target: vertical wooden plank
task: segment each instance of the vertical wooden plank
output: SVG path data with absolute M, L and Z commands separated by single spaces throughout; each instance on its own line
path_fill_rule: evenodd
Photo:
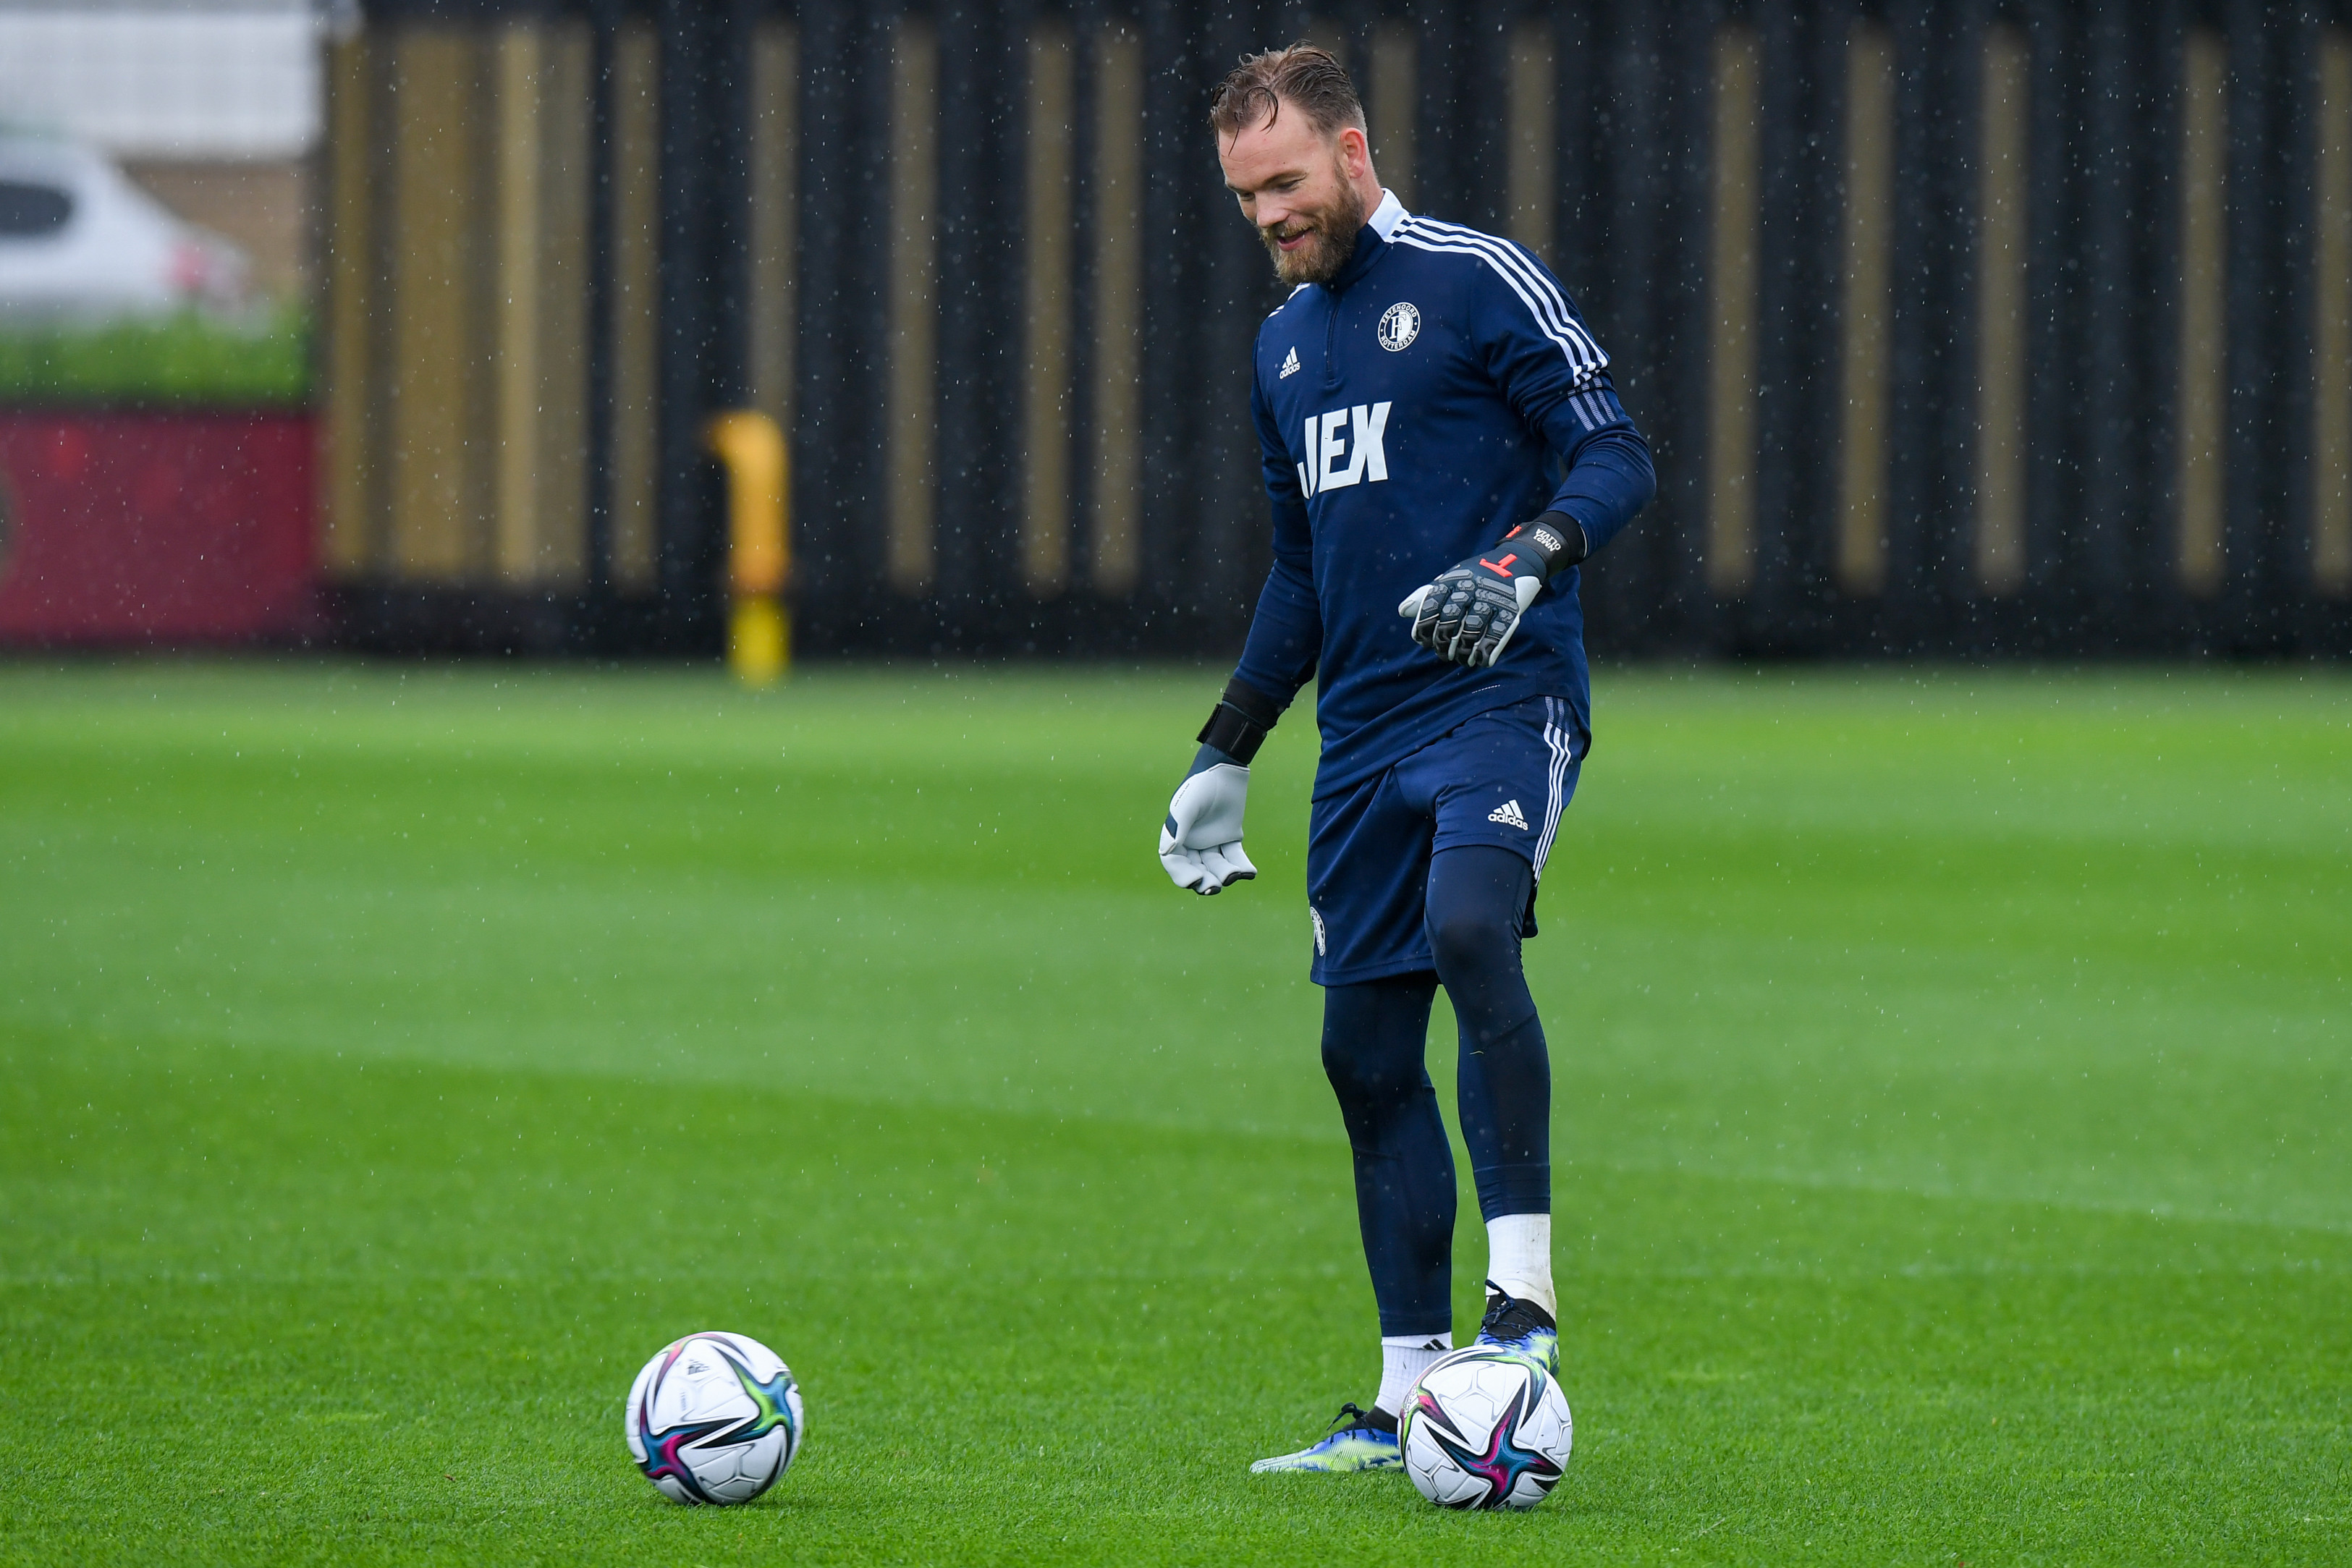
M 493 156 L 495 161 L 493 413 L 496 423 L 492 512 L 494 571 L 509 587 L 528 586 L 539 577 L 540 529 L 538 473 L 541 378 L 541 29 L 528 21 L 500 26 L 492 44 Z
M 717 5 L 696 0 L 658 0 L 651 11 L 659 43 L 655 288 L 655 584 L 659 595 L 649 627 L 666 646 L 718 653 L 726 644 L 722 580 L 727 553 L 726 508 L 714 485 L 707 444 L 708 416 L 719 408 L 743 406 L 748 398 L 746 295 L 749 256 L 746 194 L 751 5 Z
M 1654 566 L 1647 616 L 1600 630 L 1593 646 L 1655 653 L 1711 644 L 1727 626 L 1706 583 L 1706 455 L 1712 313 L 1710 292 L 1714 39 L 1720 15 L 1694 6 L 1675 13 L 1664 32 L 1659 92 L 1661 233 L 1655 271 L 1659 293 L 1651 369 L 1644 374 L 1637 419 L 1664 459 L 1647 530 Z M 1565 206 L 1569 182 L 1562 178 L 1559 201 Z
M 1661 432 L 1652 417 L 1670 397 L 1671 307 L 1660 279 L 1671 273 L 1675 246 L 1671 159 L 1660 153 L 1675 115 L 1664 63 L 1675 26 L 1668 7 L 1631 5 L 1610 8 L 1601 37 L 1584 64 L 1603 84 L 1595 99 L 1594 170 L 1602 196 L 1594 217 L 1608 237 L 1585 280 L 1609 350 L 1617 390 L 1655 438 Z M 1654 516 L 1592 567 L 1579 587 L 1591 625 L 1629 642 L 1654 622 L 1666 590 L 1660 580 L 1670 527 Z
M 936 11 L 938 81 L 935 118 L 938 338 L 934 404 L 936 421 L 932 601 L 941 644 L 971 646 L 1022 632 L 1034 622 L 1024 608 L 1022 474 L 1024 301 L 1021 248 L 1027 31 L 1011 7 L 948 5 Z
M 620 30 L 614 49 L 613 116 L 614 167 L 613 398 L 611 448 L 611 570 L 614 582 L 623 592 L 643 592 L 653 587 L 656 572 L 658 449 L 658 273 L 660 204 L 657 172 L 660 126 L 658 40 L 650 24 L 634 20 Z
M 1754 577 L 1756 491 L 1759 113 L 1760 62 L 1757 36 L 1748 26 L 1733 23 L 1717 27 L 1713 43 L 1714 106 L 1707 434 L 1708 502 L 1706 557 L 1706 585 L 1718 596 L 1737 597 L 1747 593 Z
M 393 103 L 394 248 L 392 260 L 392 364 L 390 368 L 390 570 L 394 576 L 417 580 L 455 581 L 467 569 L 469 360 L 474 356 L 470 256 L 477 178 L 472 127 L 476 61 L 472 37 L 447 26 L 417 26 L 398 37 Z
M 1123 597 L 1135 591 L 1140 573 L 1143 235 L 1143 77 L 1141 39 L 1132 29 L 1116 22 L 1105 24 L 1096 38 L 1096 164 L 1094 172 L 1093 428 L 1094 433 L 1091 563 L 1094 588 L 1106 596 Z
M 1404 21 L 1384 21 L 1376 27 L 1373 38 L 1373 79 L 1370 115 L 1375 171 L 1381 183 L 1410 210 L 1415 199 L 1414 168 L 1419 96 L 1416 69 L 1417 37 L 1413 24 Z
M 1870 596 L 1884 590 L 1886 562 L 1885 506 L 1888 386 L 1888 321 L 1891 306 L 1890 249 L 1894 170 L 1894 61 L 1891 37 L 1883 23 L 1861 20 L 1848 34 L 1841 412 L 1836 567 L 1839 584 L 1849 593 Z
M 371 153 L 379 133 L 371 115 L 373 46 L 363 31 L 331 43 L 327 57 L 329 220 L 326 239 L 327 308 L 323 365 L 325 455 L 320 559 L 329 577 L 345 580 L 360 578 L 378 565 L 377 478 L 370 460 L 375 414 L 373 384 L 379 372 L 369 355 L 373 317 L 380 303 L 373 295 L 378 247 L 383 241 L 372 221 L 377 196 Z
M 1947 0 L 1891 0 L 1882 13 L 1893 56 L 1889 156 L 1902 177 L 1889 181 L 1884 502 L 1884 590 L 1865 636 L 1875 648 L 1909 653 L 1942 652 L 1967 622 L 1956 601 L 1973 591 L 1964 559 L 1974 533 L 1964 498 L 1972 494 L 1974 440 L 1954 437 L 1974 423 L 1973 331 L 1961 314 L 1977 234 L 1975 131 L 1982 21 L 1956 16 Z
M 1987 30 L 1982 47 L 1977 334 L 1978 395 L 1974 571 L 1981 591 L 1995 595 L 2015 593 L 2026 581 L 2027 375 L 2025 325 L 2031 63 L 2027 42 L 2018 26 L 2000 22 Z
M 2069 274 L 2081 327 L 2075 377 L 2079 415 L 2069 455 L 2079 491 L 2067 528 L 2068 575 L 2080 632 L 2096 646 L 2126 646 L 2147 587 L 2145 527 L 2150 467 L 2142 394 L 2150 382 L 2150 338 L 2143 327 L 2148 205 L 2154 186 L 2146 177 L 2143 155 L 2149 116 L 2143 108 L 2149 33 L 2125 8 L 2105 6 L 2083 16 L 2074 52 L 2079 67 L 2078 149 L 2069 156 L 2079 183 L 2070 212 L 2075 251 Z
M 799 43 L 797 28 L 789 21 L 761 23 L 754 34 L 751 111 L 752 119 L 750 176 L 751 265 L 750 361 L 753 406 L 769 414 L 788 434 L 793 428 L 795 352 L 796 293 Z
M 2021 21 L 2030 60 L 2027 99 L 2025 331 L 2028 427 L 2033 434 L 2026 453 L 2026 572 L 2030 608 L 2008 621 L 2013 635 L 2046 617 L 2064 617 L 2081 626 L 2084 607 L 2075 596 L 2084 513 L 2083 454 L 2091 444 L 2085 429 L 2092 379 L 2084 373 L 2089 333 L 2080 284 L 2084 270 L 2081 235 L 2084 209 L 2085 63 L 2094 52 L 2078 26 L 2080 10 L 2066 0 L 2024 0 Z
M 2227 47 L 2219 32 L 2200 27 L 2189 31 L 2184 51 L 2181 136 L 2181 297 L 2179 330 L 2178 575 L 2183 589 L 2206 598 L 2219 592 L 2224 580 L 2226 339 L 2226 270 Z
M 2301 377 L 2291 373 L 2309 351 L 2310 179 L 2297 99 L 2316 62 L 2315 41 L 2303 32 L 2312 7 L 2286 7 L 2259 0 L 2227 0 L 2216 17 L 2228 54 L 2222 72 L 2227 118 L 2221 209 L 2224 238 L 2222 331 L 2227 364 L 2221 396 L 2223 524 L 2213 571 L 2226 601 L 2197 620 L 2207 644 L 2250 652 L 2284 646 L 2283 598 L 2300 583 L 2302 562 L 2289 556 L 2289 518 L 2301 513 L 2291 498 L 2309 460 L 2302 447 L 2311 418 Z
M 1261 243 L 1207 165 L 1208 179 L 1187 175 L 1190 216 L 1172 228 L 1168 207 L 1150 214 L 1154 233 L 1182 236 L 1174 273 L 1184 281 L 1182 294 L 1163 293 L 1155 282 L 1152 308 L 1166 319 L 1173 355 L 1162 371 L 1182 379 L 1183 395 L 1190 402 L 1179 463 L 1190 467 L 1179 500 L 1184 511 L 1170 520 L 1181 543 L 1165 580 L 1181 582 L 1175 612 L 1190 621 L 1206 645 L 1238 645 L 1272 557 L 1258 443 L 1248 414 L 1254 346 L 1257 326 L 1280 296 Z M 1165 139 L 1154 152 L 1181 167 L 1213 152 L 1200 131 L 1199 95 L 1243 54 L 1266 42 L 1248 9 L 1201 10 L 1184 57 L 1192 82 L 1178 118 L 1154 128 Z M 1170 392 L 1155 387 L 1146 416 L 1155 427 L 1168 418 Z M 1165 539 L 1149 541 L 1158 560 Z
M 2352 593 L 2352 33 L 2333 26 L 2326 31 L 2321 46 L 2316 169 L 2318 225 L 2314 296 L 2314 402 L 2311 575 L 2315 588 L 2330 597 Z
M 1071 286 L 1074 55 L 1068 26 L 1057 19 L 1034 23 L 1028 46 L 1028 120 L 1026 150 L 1025 300 L 1027 358 L 1024 389 L 1023 558 L 1028 588 L 1038 596 L 1056 595 L 1067 582 L 1069 542 L 1069 304 Z
M 1142 141 L 1139 205 L 1153 242 L 1141 253 L 1141 376 L 1152 391 L 1150 420 L 1137 428 L 1140 453 L 1138 609 L 1158 622 L 1164 643 L 1174 642 L 1179 615 L 1196 599 L 1190 576 L 1204 494 L 1196 456 L 1200 431 L 1217 413 L 1212 392 L 1190 372 L 1198 361 L 1195 342 L 1213 298 L 1199 246 L 1175 243 L 1177 236 L 1209 233 L 1209 225 L 1232 208 L 1232 198 L 1187 166 L 1202 94 L 1219 75 L 1195 66 L 1192 14 L 1175 0 L 1143 0 L 1129 14 L 1129 25 L 1143 42 L 1139 110 Z
M 1552 26 L 1547 19 L 1526 19 L 1512 28 L 1509 49 L 1509 68 L 1507 197 L 1509 236 L 1548 262 L 1556 265 L 1557 135 L 1556 46 Z
M 1326 50 L 1346 69 L 1349 57 L 1349 30 L 1343 20 L 1325 13 L 1318 12 L 1309 15 L 1297 35 L 1301 39 Z
M 937 126 L 938 64 L 936 36 L 929 20 L 911 16 L 898 22 L 892 49 L 890 319 L 887 473 L 889 495 L 887 569 L 891 583 L 902 592 L 919 593 L 929 586 L 935 575 L 935 455 L 938 308 L 938 244 L 931 222 L 937 204 Z
M 593 38 L 588 24 L 575 19 L 544 22 L 540 54 L 540 274 L 533 291 L 539 319 L 536 450 L 533 463 L 536 570 L 541 584 L 572 587 L 583 580 L 587 559 L 587 390 L 590 296 L 588 246 Z
M 802 0 L 797 8 L 804 125 L 796 169 L 799 263 L 796 278 L 795 436 L 792 478 L 795 580 L 801 595 L 794 631 L 807 647 L 871 647 L 889 592 L 892 279 L 892 19 L 852 0 Z M 834 389 L 862 384 L 863 396 L 835 397 Z

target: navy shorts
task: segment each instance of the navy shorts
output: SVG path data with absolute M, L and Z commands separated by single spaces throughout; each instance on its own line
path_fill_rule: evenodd
M 1312 803 L 1307 873 L 1315 954 L 1310 975 L 1318 985 L 1346 985 L 1434 968 L 1423 921 L 1430 858 L 1437 852 L 1465 845 L 1498 845 L 1527 858 L 1535 873 L 1520 934 L 1535 936 L 1534 898 L 1562 810 L 1572 795 L 1582 759 L 1570 706 L 1560 697 L 1538 697 L 1480 714 L 1377 777 Z

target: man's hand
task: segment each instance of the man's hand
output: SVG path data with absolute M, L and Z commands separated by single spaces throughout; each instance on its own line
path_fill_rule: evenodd
M 1495 549 L 1454 566 L 1400 602 L 1399 614 L 1412 622 L 1412 640 L 1449 661 L 1474 669 L 1494 665 L 1507 649 L 1524 614 L 1554 573 L 1584 559 L 1586 540 L 1581 527 L 1561 514 L 1549 512 L 1513 530 Z
M 1517 630 L 1520 615 L 1542 591 L 1545 579 L 1534 573 L 1534 562 L 1523 553 L 1499 549 L 1455 565 L 1399 605 L 1399 615 L 1412 622 L 1412 640 L 1447 660 L 1473 669 L 1494 664 Z
M 1249 765 L 1285 705 L 1236 678 L 1232 679 L 1197 738 L 1201 746 L 1190 771 L 1171 800 L 1159 840 L 1160 861 L 1177 885 L 1208 896 L 1257 874 L 1241 844 Z
M 1176 790 L 1160 836 L 1160 859 L 1176 884 L 1204 895 L 1215 894 L 1234 883 L 1255 878 L 1255 869 L 1244 852 L 1242 839 L 1249 769 L 1223 752 L 1204 744 L 1192 771 Z

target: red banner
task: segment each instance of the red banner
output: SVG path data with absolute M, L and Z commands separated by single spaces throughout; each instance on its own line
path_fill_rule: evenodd
M 303 413 L 91 413 L 0 411 L 0 642 L 21 646 L 229 643 L 297 635 L 313 629 L 317 612 L 313 419 Z

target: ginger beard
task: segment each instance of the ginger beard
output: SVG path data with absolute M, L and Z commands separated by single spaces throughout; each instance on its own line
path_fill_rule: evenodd
M 1368 213 L 1336 158 L 1333 162 L 1335 194 L 1325 205 L 1307 213 L 1293 212 L 1276 225 L 1259 227 L 1260 236 L 1274 261 L 1278 279 L 1286 286 L 1328 282 L 1337 276 L 1350 257 Z M 1306 235 L 1302 243 L 1286 251 L 1282 242 Z

